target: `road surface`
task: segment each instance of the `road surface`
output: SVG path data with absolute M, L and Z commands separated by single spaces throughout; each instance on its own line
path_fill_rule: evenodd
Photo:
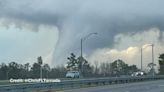
M 84 88 L 77 89 L 67 90 L 63 91 L 66 92 L 164 92 L 164 80 L 157 80 L 157 81 L 141 82 L 136 83 L 122 84 L 111 85 L 103 86 L 94 87 Z

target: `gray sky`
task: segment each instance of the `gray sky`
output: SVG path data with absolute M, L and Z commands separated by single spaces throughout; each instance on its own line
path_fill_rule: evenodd
M 46 62 L 50 63 L 51 57 L 49 57 L 49 53 L 50 55 L 53 51 L 58 38 L 57 33 L 58 35 L 58 31 L 54 28 L 46 26 L 40 26 L 39 30 L 40 31 L 36 32 L 26 29 L 20 29 L 13 27 L 15 26 L 10 26 L 9 28 L 3 27 L 1 25 L 0 30 L 0 61 L 1 63 L 4 62 L 6 63 L 14 61 L 19 63 L 36 62 L 38 56 L 43 56 L 45 61 Z
M 122 54 L 126 55 L 122 51 L 130 50 L 127 48 L 134 47 L 136 51 L 133 55 L 134 57 L 131 59 L 126 58 L 126 61 L 135 63 L 139 65 L 139 57 L 135 56 L 134 55 L 138 55 L 136 49 L 140 47 L 145 44 L 156 43 L 156 47 L 162 46 L 163 37 L 164 12 L 163 11 L 164 6 L 163 5 L 164 1 L 162 0 L 126 0 L 122 1 L 118 0 L 69 0 L 46 0 L 41 2 L 40 0 L 0 0 L 0 15 L 1 29 L 2 29 L 0 37 L 2 40 L 0 43 L 0 45 L 3 44 L 0 49 L 7 54 L 3 54 L 2 61 L 10 61 L 10 56 L 21 62 L 23 59 L 27 60 L 31 57 L 33 62 L 36 56 L 42 55 L 46 60 L 46 62 L 51 62 L 53 65 L 58 64 L 62 64 L 67 61 L 66 58 L 71 52 L 78 54 L 80 54 L 80 39 L 84 37 L 88 34 L 96 31 L 99 35 L 90 37 L 84 44 L 84 55 L 91 61 L 89 62 L 94 62 L 97 56 L 96 55 L 100 56 L 105 53 L 104 49 L 112 53 L 114 53 L 110 51 L 116 50 L 118 54 L 115 55 Z M 98 58 L 99 62 L 106 61 L 110 58 L 113 60 L 115 56 L 105 55 L 104 58 Z M 18 45 L 10 45 L 15 43 L 8 39 L 16 39 Z M 162 47 L 156 53 L 162 53 Z M 146 60 L 148 63 L 151 59 L 150 58 Z M 44 26 L 48 26 L 48 28 L 44 28 Z M 7 50 L 11 48 L 15 50 Z M 122 58 L 121 56 L 115 58 Z M 24 55 L 21 53 L 26 53 Z M 14 25 L 14 27 L 10 26 Z M 3 50 L 8 49 L 5 51 Z M 39 27 L 42 26 L 42 28 Z

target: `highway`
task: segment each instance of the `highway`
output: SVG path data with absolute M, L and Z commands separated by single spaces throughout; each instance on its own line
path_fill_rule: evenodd
M 64 90 L 64 92 L 164 92 L 164 80 L 159 80 L 155 81 L 141 82 L 136 83 L 120 84 L 111 85 L 105 86 L 92 87 L 86 88 L 75 89 L 69 90 Z
M 0 92 L 35 92 L 35 91 L 39 92 L 46 91 L 51 92 L 59 90 L 61 91 L 63 90 L 67 92 L 105 92 L 164 92 L 164 76 L 162 75 L 157 75 L 159 76 L 152 77 L 152 76 L 134 77 L 115 77 L 97 78 L 80 79 L 70 80 L 62 80 L 59 82 L 38 83 L 25 83 L 5 85 L 1 85 L 0 88 Z M 93 85 L 96 86 L 98 87 L 93 87 Z M 87 87 L 88 88 L 83 88 L 83 87 Z M 79 88 L 80 89 L 75 89 L 75 88 Z M 103 85 L 105 86 L 100 86 Z

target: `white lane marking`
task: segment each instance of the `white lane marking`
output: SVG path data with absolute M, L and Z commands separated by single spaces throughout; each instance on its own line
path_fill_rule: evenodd
M 131 92 L 129 91 L 124 91 L 127 92 Z

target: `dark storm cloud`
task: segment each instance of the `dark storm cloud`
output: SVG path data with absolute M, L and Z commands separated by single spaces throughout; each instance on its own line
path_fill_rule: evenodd
M 164 1 L 162 0 L 134 0 L 96 0 L 58 0 L 47 0 L 43 1 L 37 0 L 1 0 L 0 3 L 1 7 L 0 8 L 1 13 L 0 14 L 1 18 L 4 18 L 10 20 L 14 20 L 10 22 L 20 21 L 16 23 L 21 24 L 23 20 L 23 22 L 27 22 L 27 23 L 36 25 L 45 24 L 57 26 L 60 34 L 58 43 L 54 53 L 55 60 L 62 61 L 64 56 L 66 56 L 72 52 L 78 53 L 80 46 L 80 39 L 86 35 L 93 32 L 97 32 L 99 34 L 96 36 L 91 36 L 88 40 L 84 42 L 84 46 L 85 52 L 89 53 L 96 48 L 108 47 L 113 45 L 113 37 L 119 33 L 133 33 L 145 30 L 151 28 L 156 27 L 163 31 L 164 25 L 164 14 L 163 10 L 164 6 L 163 5 Z

